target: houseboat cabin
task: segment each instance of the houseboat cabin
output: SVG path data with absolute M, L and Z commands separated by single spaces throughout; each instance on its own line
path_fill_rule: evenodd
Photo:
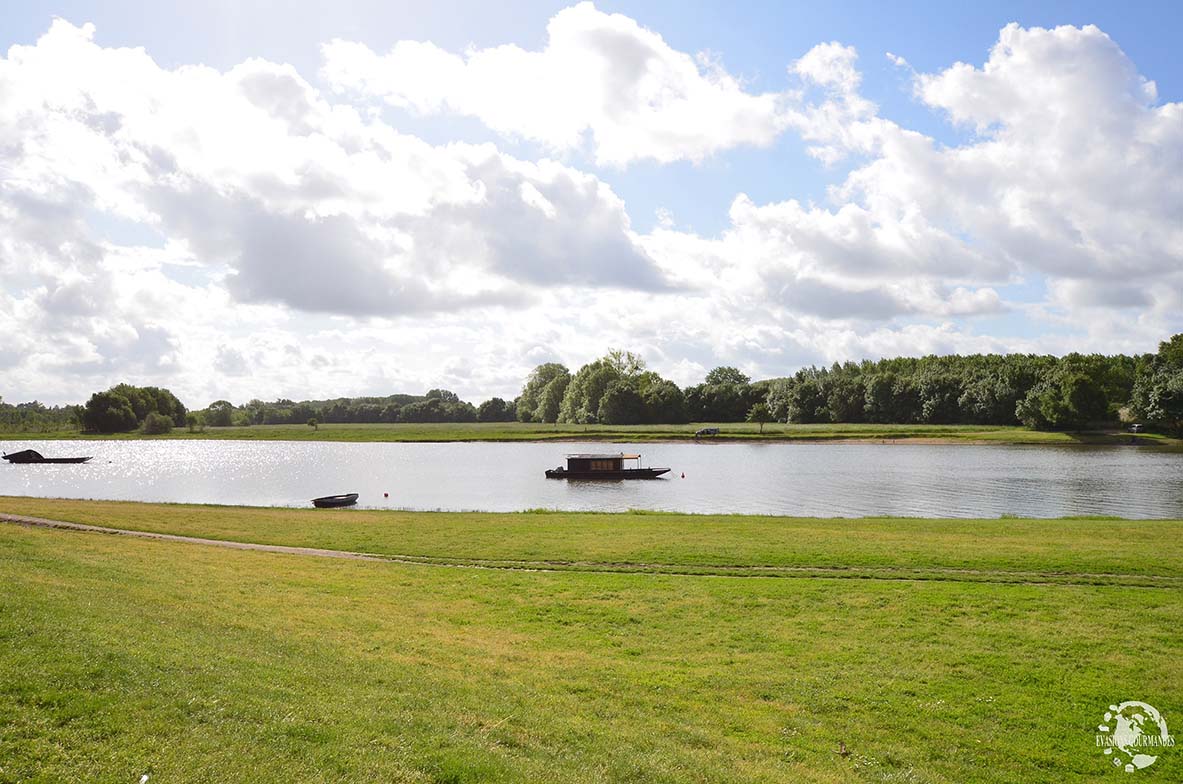
M 587 479 L 649 479 L 656 478 L 668 472 L 670 468 L 645 468 L 640 466 L 640 454 L 591 454 L 581 453 L 579 454 L 568 454 L 566 467 L 561 466 L 545 471 L 546 478 Z M 626 461 L 636 461 L 636 466 L 626 466 Z

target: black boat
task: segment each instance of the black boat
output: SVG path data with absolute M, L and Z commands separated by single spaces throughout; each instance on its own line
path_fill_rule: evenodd
M 654 479 L 670 471 L 670 468 L 645 468 L 640 466 L 640 454 L 567 454 L 567 467 L 560 466 L 545 472 L 546 478 L 573 479 L 607 479 L 611 480 L 626 479 Z M 626 460 L 637 460 L 637 466 L 632 468 L 623 467 Z
M 29 449 L 2 455 L 3 459 L 8 461 L 13 464 L 78 464 L 85 463 L 93 458 L 89 456 L 83 457 L 49 458 L 45 457 L 35 450 Z
M 345 494 L 328 496 L 312 499 L 313 505 L 318 508 L 333 508 L 350 506 L 356 504 L 358 497 L 358 493 Z

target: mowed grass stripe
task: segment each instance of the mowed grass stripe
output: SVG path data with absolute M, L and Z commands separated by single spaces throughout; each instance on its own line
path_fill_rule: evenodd
M 73 532 L 125 536 L 203 546 L 212 546 L 311 557 L 339 558 L 431 566 L 529 571 L 567 571 L 601 573 L 623 573 L 752 578 L 801 578 L 907 580 L 939 580 L 1038 584 L 1117 585 L 1132 587 L 1183 587 L 1183 577 L 1111 573 L 1101 574 L 940 568 L 785 566 L 744 566 L 723 564 L 688 566 L 676 564 L 578 561 L 534 561 L 519 559 L 464 559 L 406 555 L 390 555 L 201 538 L 88 525 L 28 516 L 0 513 L 0 522 Z
M 654 575 L 435 569 L 354 560 L 309 558 L 4 526 L 0 530 L 0 780 L 131 782 L 147 771 L 155 781 L 354 782 L 942 782 L 1093 781 L 1113 773 L 1092 742 L 1098 715 L 1117 696 L 1148 700 L 1169 717 L 1183 712 L 1183 605 L 1174 589 L 829 580 L 713 580 Z M 1183 756 L 1164 754 L 1153 770 L 1164 782 L 1183 776 Z

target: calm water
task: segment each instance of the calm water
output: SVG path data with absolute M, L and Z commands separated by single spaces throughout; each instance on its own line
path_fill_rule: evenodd
M 1149 448 L 1018 447 L 965 445 L 797 444 L 629 444 L 529 443 L 372 444 L 206 441 L 0 442 L 6 452 L 30 447 L 50 456 L 94 455 L 89 465 L 0 465 L 0 495 L 10 495 L 305 507 L 314 495 L 360 492 L 359 506 L 375 508 L 512 511 L 533 508 L 618 511 L 634 508 L 695 512 L 734 512 L 826 516 L 878 515 L 992 517 L 1005 513 L 1041 517 L 1081 514 L 1109 514 L 1130 517 L 1183 517 L 1183 455 L 1158 453 Z M 578 482 L 544 479 L 543 470 L 560 464 L 567 451 L 640 451 L 646 465 L 671 467 L 667 478 L 652 481 Z

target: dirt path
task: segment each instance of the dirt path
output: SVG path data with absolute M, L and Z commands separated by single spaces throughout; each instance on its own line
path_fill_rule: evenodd
M 581 572 L 603 574 L 628 574 L 760 578 L 807 578 L 976 582 L 1028 585 L 1097 585 L 1134 587 L 1183 588 L 1183 577 L 1138 574 L 966 569 L 941 567 L 803 566 L 690 564 L 474 558 L 370 553 L 225 540 L 106 527 L 0 512 L 0 522 L 22 526 L 79 533 L 102 534 L 185 544 L 278 554 L 382 562 L 411 565 L 527 572 Z

